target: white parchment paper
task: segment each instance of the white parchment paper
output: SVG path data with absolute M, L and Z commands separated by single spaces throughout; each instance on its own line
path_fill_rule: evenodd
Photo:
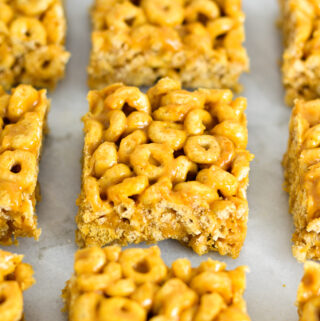
M 166 241 L 159 244 L 164 258 L 167 264 L 180 257 L 188 257 L 195 266 L 208 257 L 226 261 L 230 269 L 239 265 L 249 265 L 251 272 L 248 276 L 246 299 L 252 320 L 261 321 L 275 321 L 298 320 L 296 309 L 294 305 L 297 287 L 302 275 L 302 265 L 296 262 L 291 253 L 291 235 L 293 231 L 292 220 L 288 213 L 287 196 L 282 188 L 283 176 L 281 165 L 282 156 L 286 149 L 290 111 L 283 101 L 283 92 L 278 62 L 282 51 L 280 34 L 274 25 L 279 13 L 276 0 L 243 0 L 247 18 L 246 25 L 247 40 L 246 44 L 251 60 L 251 73 L 241 78 L 246 90 L 242 94 L 248 98 L 249 148 L 256 156 L 251 168 L 249 195 L 250 214 L 247 238 L 239 258 L 235 260 L 212 253 L 201 257 L 174 241 Z M 90 25 L 87 11 L 92 0 L 65 0 L 69 26 L 67 46 L 73 56 L 68 66 L 66 79 L 60 83 L 57 90 L 51 94 L 52 106 L 49 118 L 50 133 L 46 141 L 41 162 L 39 178 L 42 192 L 42 200 L 38 206 L 39 225 L 42 229 L 42 234 L 39 242 L 29 239 L 22 239 L 18 247 L 13 246 L 5 249 L 25 254 L 25 261 L 33 265 L 37 284 L 25 293 L 25 315 L 27 321 L 66 321 L 68 316 L 60 311 L 63 305 L 60 298 L 61 290 L 73 271 L 73 256 L 77 248 L 74 242 L 75 225 L 74 220 L 77 209 L 75 201 L 80 190 L 80 178 L 81 170 L 80 161 L 83 139 L 81 117 L 88 109 L 87 103 L 86 68 L 88 61 L 90 45 Z

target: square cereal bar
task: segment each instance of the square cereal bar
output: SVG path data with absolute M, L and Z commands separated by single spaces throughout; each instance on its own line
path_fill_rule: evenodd
M 88 96 L 90 110 L 84 118 L 85 136 L 83 156 L 82 191 L 78 200 L 79 210 L 77 217 L 78 229 L 78 241 L 84 245 L 96 244 L 101 245 L 117 242 L 121 244 L 158 241 L 169 238 L 178 240 L 194 249 L 197 253 L 202 254 L 211 250 L 237 257 L 244 241 L 247 227 L 248 209 L 246 194 L 248 181 L 249 165 L 252 155 L 246 150 L 247 140 L 246 118 L 244 112 L 247 101 L 243 98 L 232 99 L 232 92 L 228 90 L 202 89 L 192 92 L 182 90 L 179 82 L 166 78 L 161 80 L 145 94 L 135 87 L 131 87 L 118 83 L 99 91 L 91 91 Z
M 92 49 L 88 71 L 89 75 L 89 86 L 93 89 L 101 89 L 105 86 L 119 81 L 129 85 L 139 86 L 144 85 L 153 85 L 159 78 L 167 76 L 181 81 L 183 86 L 189 88 L 205 87 L 210 88 L 230 88 L 238 91 L 241 87 L 238 83 L 239 76 L 249 69 L 248 57 L 245 49 L 242 45 L 245 37 L 244 32 L 244 14 L 241 7 L 241 0 L 113 0 L 95 0 L 91 11 L 93 28 L 92 37 Z
M 293 236 L 293 254 L 298 260 L 303 261 L 306 259 L 320 259 L 320 201 L 319 203 L 320 192 L 320 100 L 316 100 L 307 102 L 301 100 L 297 100 L 291 116 L 290 125 L 290 135 L 288 145 L 288 150 L 284 157 L 285 179 L 286 190 L 289 192 L 289 202 L 290 212 L 292 213 L 296 230 Z
M 0 88 L 0 243 L 8 244 L 12 244 L 12 239 L 21 236 L 25 236 L 39 238 L 40 231 L 37 227 L 37 218 L 35 214 L 35 208 L 36 202 L 39 198 L 39 193 L 37 179 L 39 168 L 39 161 L 44 131 L 46 130 L 46 117 L 50 104 L 47 98 L 45 90 L 38 91 L 29 85 L 21 85 L 12 90 L 12 95 L 7 94 Z
M 32 267 L 28 264 L 22 263 L 23 255 L 18 255 L 0 250 L 0 296 L 1 300 L 0 305 L 0 321 L 23 321 L 23 295 L 22 293 L 34 284 L 33 273 Z
M 283 64 L 282 68 L 283 74 L 283 81 L 286 91 L 286 101 L 289 105 L 293 105 L 294 98 L 299 98 L 308 100 L 320 97 L 320 51 L 319 47 L 320 39 L 320 6 L 318 0 L 280 0 L 281 14 L 281 23 L 283 31 L 285 50 L 283 56 Z
M 27 83 L 37 87 L 45 87 L 53 89 L 59 79 L 63 78 L 66 64 L 70 55 L 65 49 L 66 24 L 62 0 L 5 0 L 0 2 L 0 85 L 6 89 L 10 88 L 21 83 Z
M 309 261 L 304 264 L 304 275 L 299 285 L 297 295 L 297 300 L 296 305 L 298 306 L 299 320 L 302 321 L 313 321 L 319 320 L 320 294 L 320 264 L 313 262 Z
M 82 320 L 91 321 L 115 320 L 120 321 L 148 321 L 183 320 L 250 321 L 243 296 L 246 284 L 246 267 L 242 266 L 230 271 L 226 270 L 226 263 L 210 260 L 201 263 L 197 268 L 192 268 L 190 262 L 186 259 L 179 259 L 173 262 L 171 268 L 167 267 L 161 258 L 159 247 L 153 247 L 146 249 L 129 249 L 121 251 L 120 247 L 113 246 L 103 249 L 96 247 L 88 248 L 78 251 L 75 256 L 74 273 L 63 291 L 63 295 L 69 315 L 69 321 L 78 321 Z

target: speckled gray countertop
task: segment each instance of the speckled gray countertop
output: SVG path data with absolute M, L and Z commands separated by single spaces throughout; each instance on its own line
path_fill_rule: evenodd
M 288 213 L 287 196 L 282 189 L 283 178 L 281 160 L 286 148 L 290 110 L 283 102 L 283 92 L 278 62 L 282 51 L 280 34 L 274 25 L 278 15 L 277 0 L 244 0 L 244 9 L 247 17 L 246 26 L 247 40 L 246 44 L 251 60 L 251 73 L 241 78 L 246 90 L 242 94 L 247 97 L 249 103 L 247 111 L 249 131 L 249 148 L 256 156 L 251 168 L 249 195 L 250 214 L 247 238 L 239 258 L 235 260 L 214 254 L 199 257 L 189 249 L 174 241 L 167 241 L 159 243 L 165 261 L 169 264 L 178 257 L 188 257 L 194 265 L 208 257 L 225 260 L 230 268 L 244 264 L 249 266 L 251 271 L 248 277 L 246 296 L 249 312 L 253 320 L 262 321 L 290 321 L 299 319 L 294 305 L 297 287 L 302 274 L 302 267 L 291 255 L 291 235 L 293 231 L 292 220 Z M 65 0 L 69 26 L 67 45 L 72 54 L 65 80 L 61 82 L 56 91 L 50 95 L 52 99 L 52 106 L 49 118 L 50 133 L 46 140 L 40 167 L 40 177 L 42 200 L 38 206 L 39 226 L 43 229 L 39 242 L 29 239 L 20 239 L 20 245 L 7 248 L 11 251 L 25 254 L 25 261 L 31 263 L 35 269 L 36 285 L 25 293 L 25 315 L 27 321 L 61 321 L 68 319 L 61 311 L 62 305 L 60 294 L 65 282 L 71 275 L 73 268 L 73 257 L 76 247 L 74 240 L 75 225 L 74 220 L 77 209 L 75 202 L 80 189 L 80 160 L 83 141 L 81 117 L 88 109 L 86 98 L 87 91 L 86 74 L 90 45 L 90 27 L 88 15 L 89 0 Z

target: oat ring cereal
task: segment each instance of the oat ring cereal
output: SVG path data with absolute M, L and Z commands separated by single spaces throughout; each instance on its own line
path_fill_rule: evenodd
M 248 208 L 246 197 L 246 188 L 248 183 L 249 163 L 253 157 L 246 149 L 247 141 L 246 118 L 244 112 L 247 103 L 243 97 L 234 99 L 231 90 L 221 90 L 199 89 L 192 92 L 181 89 L 181 83 L 169 78 L 163 78 L 144 95 L 139 89 L 119 83 L 107 87 L 101 90 L 90 91 L 88 95 L 89 105 L 89 112 L 83 117 L 85 134 L 83 157 L 82 191 L 78 200 L 79 211 L 76 219 L 78 224 L 77 239 L 80 245 L 103 245 L 116 242 L 123 245 L 131 243 L 152 242 L 170 238 L 192 247 L 199 255 L 213 250 L 234 257 L 238 256 L 245 237 Z
M 39 161 L 41 152 L 43 136 L 46 132 L 46 118 L 50 106 L 50 102 L 47 98 L 45 89 L 38 91 L 29 85 L 20 85 L 7 94 L 0 85 L 0 243 L 5 244 L 10 244 L 16 241 L 17 237 L 33 237 L 38 240 L 41 231 L 37 226 L 37 217 L 35 213 L 35 206 L 40 197 L 39 188 L 37 180 L 39 169 Z
M 80 250 L 76 253 L 74 267 L 75 272 L 67 283 L 62 295 L 68 311 L 70 321 L 151 321 L 184 320 L 197 321 L 203 320 L 232 321 L 250 321 L 243 296 L 245 288 L 245 274 L 248 270 L 244 265 L 232 270 L 227 270 L 224 263 L 210 259 L 201 263 L 198 267 L 192 268 L 189 259 L 178 259 L 173 262 L 171 267 L 167 267 L 161 257 L 159 247 L 154 247 L 143 249 L 134 248 L 123 250 L 116 246 L 103 248 L 93 247 Z
M 8 0 L 0 2 L 0 86 L 7 90 L 22 83 L 26 83 L 36 87 L 54 89 L 58 81 L 64 77 L 65 68 L 71 54 L 65 50 L 66 22 L 62 0 Z
M 88 81 L 90 89 L 101 89 L 108 85 L 119 82 L 134 86 L 153 86 L 160 78 L 167 77 L 181 81 L 184 88 L 227 88 L 239 91 L 241 87 L 238 82 L 240 75 L 249 70 L 249 61 L 246 50 L 243 45 L 245 39 L 244 24 L 244 17 L 241 0 L 143 0 L 139 1 L 121 0 L 107 0 L 103 1 L 95 0 L 91 9 L 92 27 L 90 62 L 88 68 Z
M 33 277 L 33 270 L 30 265 L 22 262 L 23 255 L 19 255 L 0 250 L 0 295 L 1 299 L 0 310 L 0 321 L 17 321 L 24 320 L 23 315 L 23 292 L 33 285 L 35 281 Z

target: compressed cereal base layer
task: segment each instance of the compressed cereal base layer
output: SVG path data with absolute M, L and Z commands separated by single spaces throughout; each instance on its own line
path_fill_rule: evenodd
M 137 87 L 131 87 L 118 83 L 99 91 L 90 91 L 88 97 L 90 111 L 84 116 L 85 136 L 83 155 L 82 189 L 78 202 L 79 210 L 76 220 L 78 225 L 77 238 L 80 245 L 103 245 L 115 242 L 124 245 L 129 243 L 154 242 L 166 239 L 175 239 L 193 248 L 197 253 L 202 254 L 212 250 L 234 257 L 238 256 L 246 235 L 248 212 L 246 190 L 248 182 L 249 164 L 253 157 L 246 149 L 247 141 L 246 118 L 244 112 L 247 101 L 243 98 L 232 99 L 231 90 L 200 89 L 193 92 L 182 90 L 180 82 L 166 78 L 161 80 L 144 95 Z
M 110 315 L 115 320 L 145 321 L 150 320 L 185 320 L 250 321 L 243 296 L 245 288 L 245 275 L 247 268 L 242 266 L 230 271 L 226 270 L 226 264 L 218 261 L 209 260 L 201 263 L 197 268 L 192 268 L 190 262 L 186 259 L 179 259 L 172 263 L 172 267 L 167 267 L 161 258 L 159 247 L 151 247 L 147 249 L 129 249 L 121 251 L 121 247 L 111 246 L 103 249 L 96 247 L 80 250 L 75 254 L 74 274 L 67 283 L 62 295 L 65 301 L 70 321 L 81 321 L 85 315 L 87 321 L 98 321 L 109 320 Z
M 92 48 L 88 70 L 89 78 L 89 85 L 91 89 L 100 89 L 115 82 L 123 82 L 127 84 L 136 86 L 147 85 L 151 86 L 162 77 L 168 76 L 181 81 L 183 86 L 187 88 L 229 88 L 239 91 L 240 87 L 238 80 L 241 73 L 248 71 L 248 59 L 246 51 L 242 44 L 244 40 L 244 14 L 241 7 L 241 0 L 194 0 L 188 1 L 172 0 L 156 1 L 144 0 L 140 1 L 120 0 L 113 1 L 107 0 L 96 0 L 91 11 L 93 29 L 92 36 Z
M 0 310 L 0 320 L 11 321 L 23 321 L 23 291 L 24 291 L 34 284 L 33 273 L 32 267 L 28 264 L 22 263 L 23 255 L 12 254 L 12 253 L 0 250 L 0 295 L 1 299 Z
M 320 97 L 320 53 L 319 49 L 320 33 L 320 8 L 318 0 L 279 0 L 281 9 L 281 25 L 283 30 L 285 51 L 284 49 L 282 69 L 283 73 L 283 81 L 286 91 L 286 100 L 287 104 L 292 106 L 296 98 L 308 100 Z
M 65 49 L 66 24 L 63 5 L 61 0 L 44 0 L 38 1 L 8 0 L 0 2 L 0 86 L 7 90 L 21 83 L 26 83 L 43 89 L 43 87 L 53 89 L 59 80 L 64 77 L 66 63 L 69 59 L 70 55 Z
M 0 86 L 0 243 L 5 244 L 10 244 L 18 237 L 33 237 L 37 240 L 41 232 L 37 227 L 37 218 L 35 214 L 35 205 L 40 196 L 37 180 L 42 143 L 43 137 L 46 130 L 46 117 L 50 103 L 46 96 L 46 90 L 42 90 L 38 91 L 29 85 L 20 85 L 7 94 Z
M 290 123 L 290 134 L 288 146 L 288 150 L 284 157 L 285 179 L 286 188 L 289 193 L 289 207 L 293 217 L 296 230 L 293 236 L 293 255 L 300 261 L 304 261 L 307 259 L 320 259 L 320 228 L 319 213 L 320 205 L 319 201 L 320 191 L 319 186 L 320 162 L 320 100 L 306 102 L 298 99 L 292 112 Z
M 304 265 L 304 274 L 298 288 L 297 296 L 297 300 L 296 304 L 298 308 L 299 318 L 300 321 L 306 321 L 317 320 L 319 317 L 320 295 L 320 266 L 318 263 L 307 261 Z

